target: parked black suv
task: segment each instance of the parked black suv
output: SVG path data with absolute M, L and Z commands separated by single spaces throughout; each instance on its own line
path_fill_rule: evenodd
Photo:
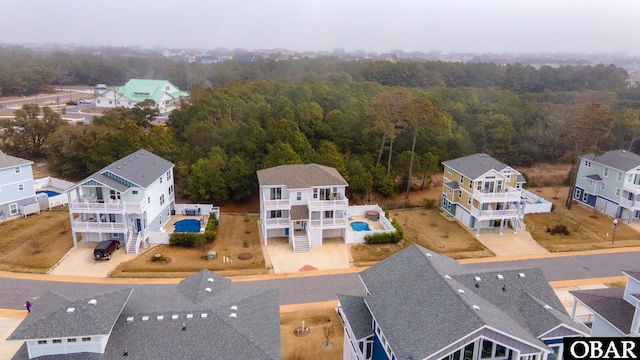
M 94 254 L 93 256 L 95 260 L 105 259 L 110 261 L 111 255 L 114 251 L 120 247 L 120 244 L 118 240 L 107 240 L 105 241 L 101 241 L 94 249 Z
M 67 105 L 71 106 L 75 106 L 79 104 L 78 103 L 77 101 L 69 100 L 71 101 L 67 101 L 66 104 Z

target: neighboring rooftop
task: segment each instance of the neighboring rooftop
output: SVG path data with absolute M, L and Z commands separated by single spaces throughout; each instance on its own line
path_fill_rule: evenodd
M 33 164 L 33 162 L 28 160 L 12 156 L 0 151 L 0 169 L 8 168 L 9 167 L 13 167 L 30 164 Z
M 164 94 L 168 94 L 174 98 L 188 96 L 189 94 L 178 89 L 172 84 L 166 80 L 134 79 L 130 79 L 124 86 L 116 88 L 115 91 L 129 99 L 139 102 L 143 101 L 148 98 L 158 102 Z M 168 83 L 173 88 L 178 90 L 171 92 L 164 90 Z
M 346 181 L 335 168 L 317 164 L 288 164 L 257 171 L 258 181 L 260 186 L 268 186 L 283 185 L 290 189 L 301 189 L 320 186 L 349 186 Z
M 445 166 L 449 167 L 463 175 L 471 179 L 475 179 L 492 170 L 500 172 L 509 166 L 484 153 L 479 153 L 471 155 L 446 161 L 442 162 Z
M 635 307 L 623 299 L 625 288 L 606 288 L 600 289 L 570 291 L 571 296 L 572 295 L 587 307 L 599 315 L 624 334 L 630 334 L 633 319 L 635 312 Z
M 640 166 L 640 156 L 630 151 L 618 149 L 620 150 L 614 150 L 608 151 L 600 155 L 590 154 L 584 155 L 583 159 L 589 160 L 596 163 L 626 172 L 639 166 Z

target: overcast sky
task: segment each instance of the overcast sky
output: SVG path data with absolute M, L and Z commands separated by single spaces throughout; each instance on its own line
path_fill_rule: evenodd
M 600 53 L 624 52 L 630 55 L 640 55 L 640 0 L 436 0 L 154 0 L 0 0 L 0 43 L 51 42 L 93 45 L 187 48 L 202 48 L 213 49 L 217 47 L 255 49 L 282 48 L 299 51 L 332 50 L 339 47 L 351 52 L 360 49 L 379 53 L 397 49 L 405 51 L 480 52 L 577 52 Z

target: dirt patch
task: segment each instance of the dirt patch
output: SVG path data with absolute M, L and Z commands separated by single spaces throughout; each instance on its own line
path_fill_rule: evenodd
M 211 246 L 205 249 L 176 247 L 168 245 L 160 245 L 152 249 L 152 254 L 160 253 L 165 257 L 171 258 L 171 262 L 160 265 L 148 261 L 148 256 L 139 256 L 134 259 L 119 266 L 109 275 L 113 277 L 181 277 L 205 269 L 215 271 L 227 276 L 239 275 L 262 274 L 267 272 L 258 234 L 257 221 L 258 217 L 253 215 L 242 215 L 222 213 L 216 238 Z M 214 251 L 218 254 L 216 260 L 206 260 L 207 251 Z M 242 253 L 251 255 L 250 259 L 238 261 L 239 257 Z M 225 256 L 229 256 L 230 262 L 223 261 Z
M 299 359 L 312 360 L 342 359 L 344 332 L 342 326 L 335 309 L 331 308 L 330 309 L 288 312 L 281 313 L 280 323 L 281 327 L 281 335 L 282 357 L 285 360 L 295 360 Z M 323 335 L 322 326 L 329 324 L 335 327 L 335 335 L 330 338 L 330 346 L 325 346 L 325 340 Z M 302 321 L 305 321 L 305 326 L 309 331 L 303 336 L 296 336 L 294 330 L 302 327 Z
M 571 166 L 570 164 L 559 164 L 541 163 L 530 167 L 522 167 L 516 168 L 516 170 L 526 175 L 528 179 L 527 187 L 545 187 L 562 186 L 568 182 L 568 177 Z
M 24 218 L 18 218 L 0 223 L 0 270 L 22 272 L 45 273 L 61 259 L 73 245 L 72 235 L 70 231 L 69 214 L 65 207 L 63 210 L 55 210 L 43 211 L 39 214 L 34 214 Z

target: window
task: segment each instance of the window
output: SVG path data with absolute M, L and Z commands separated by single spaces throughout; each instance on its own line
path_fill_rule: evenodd
M 585 160 L 585 166 L 587 167 L 591 167 L 591 162 L 589 160 Z
M 91 341 L 91 337 L 83 337 L 82 340 L 84 342 L 89 342 Z
M 138 194 L 138 190 L 132 190 L 132 194 L 137 195 Z
M 150 198 L 150 197 L 147 198 L 149 205 L 151 201 Z
M 482 181 L 477 181 L 476 184 L 476 190 L 480 191 L 482 187 Z
M 166 85 L 168 86 L 165 86 L 165 90 L 168 91 L 170 90 L 170 86 Z
M 451 210 L 451 202 L 447 202 L 447 210 Z
M 301 192 L 297 192 L 297 198 L 296 196 L 297 200 L 297 201 L 301 201 Z
M 333 218 L 334 216 L 334 211 L 324 211 L 324 218 Z
M 319 189 L 315 188 L 313 190 L 313 199 L 317 199 L 318 197 L 318 190 Z
M 109 104 L 113 104 L 113 100 L 112 102 L 110 99 Z
M 620 196 L 621 192 L 621 189 L 620 188 L 616 188 L 616 193 L 615 191 L 616 196 Z
M 453 191 L 450 187 L 449 190 L 449 194 L 451 195 Z
M 462 190 L 459 190 L 458 193 L 458 197 L 461 198 L 462 198 Z
M 162 175 L 159 179 L 159 182 L 162 183 L 163 182 L 163 178 Z
M 604 167 L 603 171 L 603 175 L 604 177 L 608 177 L 609 169 L 608 167 Z
M 18 191 L 23 191 L 24 189 L 24 185 L 22 184 L 18 184 Z
M 627 177 L 627 182 L 632 182 L 633 178 L 633 174 L 628 174 Z
M 602 191 L 604 191 L 606 186 L 606 185 L 604 182 L 600 184 L 600 187 Z
M 505 175 L 507 183 L 508 182 L 510 182 L 511 178 L 511 174 L 509 173 Z
M 580 199 L 581 197 L 581 189 L 575 189 L 575 191 L 574 198 L 576 199 Z
M 593 186 L 594 183 L 593 180 L 588 180 L 588 186 Z
M 492 357 L 493 349 L 493 344 L 492 342 L 487 340 L 483 340 L 482 342 L 481 351 L 481 358 L 483 359 L 490 358 Z
M 471 181 L 469 181 L 469 189 L 473 189 L 473 182 Z
M 161 205 L 163 205 L 165 200 L 164 195 L 163 193 L 159 198 L 160 204 Z
M 47 340 L 38 340 L 37 343 L 39 345 L 47 344 Z
M 114 190 L 110 190 L 110 198 L 113 200 L 120 200 L 120 193 Z
M 53 339 L 52 342 L 54 344 L 58 344 L 62 343 L 62 340 L 60 339 Z
M 460 180 L 461 186 L 464 182 L 464 177 L 462 174 L 460 177 Z
M 172 194 L 173 192 L 173 185 L 171 185 L 168 190 L 169 194 Z
M 271 210 L 270 213 L 270 218 L 282 218 L 282 210 Z
M 21 168 L 19 167 L 14 167 L 14 173 L 17 174 L 21 173 Z
M 619 182 L 623 180 L 623 172 L 619 171 L 618 170 L 617 181 L 619 181 Z
M 584 192 L 582 197 L 582 201 L 585 202 L 587 202 L 588 198 L 588 194 L 585 192 Z
M 447 170 L 448 174 L 452 174 L 452 168 L 448 167 L 447 166 Z
M 68 338 L 67 341 L 69 343 L 73 343 L 77 342 L 77 339 L 75 338 Z
M 18 213 L 18 208 L 17 204 L 14 203 L 9 205 L 9 209 L 10 215 L 17 215 Z
M 109 214 L 109 222 L 114 223 L 116 222 L 115 214 Z
M 468 204 L 471 205 L 472 201 L 472 197 L 470 196 L 468 196 Z
M 166 177 L 167 181 L 171 180 L 172 176 L 171 174 L 171 170 L 169 170 L 168 172 L 167 170 Z
M 280 188 L 271 188 L 270 191 L 270 200 L 277 200 L 282 199 L 282 189 Z

